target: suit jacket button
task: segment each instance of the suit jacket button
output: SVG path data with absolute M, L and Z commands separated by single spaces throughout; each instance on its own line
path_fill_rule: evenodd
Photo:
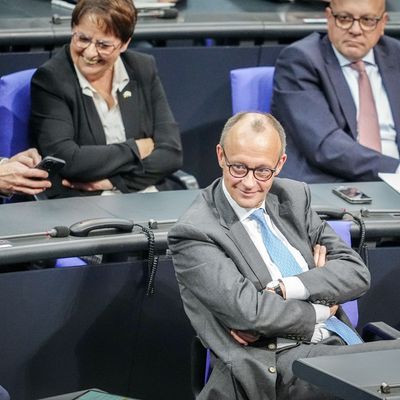
M 276 344 L 272 343 L 269 343 L 268 345 L 268 349 L 271 350 L 276 350 L 276 346 L 277 348 Z
M 276 373 L 276 367 L 271 366 L 271 367 L 268 368 L 268 371 L 271 373 Z

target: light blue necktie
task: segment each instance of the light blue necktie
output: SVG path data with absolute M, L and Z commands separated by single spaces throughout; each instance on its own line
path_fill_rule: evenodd
M 260 228 L 263 241 L 266 248 L 271 259 L 280 271 L 283 277 L 293 276 L 303 272 L 303 271 L 292 254 L 284 244 L 271 230 L 266 222 L 264 215 L 264 210 L 260 208 L 256 210 L 251 214 L 250 218 L 256 221 Z M 325 325 L 327 329 L 338 334 L 348 345 L 362 343 L 361 339 L 358 336 L 351 328 L 334 316 L 325 321 Z

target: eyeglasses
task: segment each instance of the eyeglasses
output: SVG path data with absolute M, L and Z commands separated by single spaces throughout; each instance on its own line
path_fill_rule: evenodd
M 231 164 L 226 156 L 225 150 L 222 148 L 225 160 L 226 160 L 226 165 L 228 168 L 230 175 L 235 178 L 245 178 L 251 170 L 255 179 L 259 181 L 268 181 L 272 177 L 276 170 L 279 160 L 276 165 L 273 169 L 265 167 L 250 168 L 246 165 L 241 163 L 237 163 Z
M 360 28 L 365 32 L 370 32 L 376 29 L 378 23 L 382 20 L 383 14 L 379 17 L 367 16 L 363 16 L 359 18 L 356 18 L 351 15 L 340 13 L 334 13 L 331 8 L 331 13 L 335 20 L 335 24 L 339 29 L 348 30 L 353 26 L 356 20 L 359 24 Z
M 111 42 L 100 40 L 93 41 L 93 39 L 79 32 L 74 32 L 72 35 L 72 39 L 75 45 L 81 49 L 85 49 L 89 47 L 93 43 L 95 46 L 97 51 L 100 55 L 107 56 L 111 55 L 119 45 L 115 45 Z

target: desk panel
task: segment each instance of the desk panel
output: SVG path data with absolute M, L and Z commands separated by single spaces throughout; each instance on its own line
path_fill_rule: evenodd
M 129 263 L 0 274 L 0 368 L 1 384 L 8 389 L 13 400 L 32 400 L 62 393 L 67 393 L 91 387 L 98 387 L 112 393 L 143 399 L 169 399 L 186 400 L 191 398 L 190 381 L 190 343 L 194 333 L 183 311 L 171 261 L 163 258 L 160 262 L 156 283 L 156 294 L 150 297 L 145 296 L 144 289 L 146 263 L 138 261 Z
M 27 233 L 44 232 L 56 226 L 62 225 L 69 226 L 79 221 L 91 218 L 112 217 L 127 218 L 146 226 L 150 219 L 167 222 L 154 230 L 157 248 L 163 252 L 167 247 L 167 234 L 170 226 L 190 205 L 199 192 L 195 191 L 172 191 L 168 192 L 120 194 L 112 196 L 90 196 L 86 197 L 10 204 L 0 206 L 0 236 Z M 41 237 L 12 240 L 12 248 L 1 248 L 0 265 L 52 257 L 57 257 L 115 252 L 127 248 L 131 251 L 138 251 L 147 249 L 147 238 L 137 229 L 130 233 L 92 236 L 85 238 L 78 237 L 54 238 Z M 372 242 L 400 237 L 400 216 L 396 213 L 385 213 L 364 218 L 367 240 Z M 383 182 L 356 184 L 375 199 L 369 208 L 392 209 L 400 204 L 400 195 Z M 312 207 L 321 209 L 320 207 L 341 209 L 345 208 L 359 214 L 360 206 L 349 205 L 331 193 L 332 184 L 310 185 L 312 194 Z M 352 230 L 353 239 L 359 239 L 359 227 L 353 223 Z
M 393 389 L 391 394 L 383 394 L 377 391 L 383 382 L 391 384 L 398 384 L 400 381 L 400 350 L 387 350 L 385 351 L 375 351 L 366 353 L 315 357 L 307 359 L 301 359 L 294 362 L 293 369 L 294 373 L 299 377 L 324 389 L 330 393 L 336 395 L 345 400 L 364 399 L 362 400 L 385 399 L 400 399 L 400 389 Z
M 318 19 L 324 16 L 323 11 L 326 5 L 321 2 L 302 2 L 278 3 L 266 0 L 200 0 L 187 0 L 178 6 L 180 10 L 179 17 L 175 20 L 151 18 L 139 19 L 135 34 L 136 38 L 146 40 L 158 39 L 164 40 L 181 38 L 185 39 L 204 38 L 223 38 L 228 39 L 263 38 L 270 40 L 290 39 L 294 40 L 304 36 L 316 29 L 325 29 L 324 24 L 305 23 L 303 19 L 313 17 Z M 51 5 L 49 0 L 1 0 L 0 5 L 0 46 L 22 46 L 49 45 L 58 46 L 68 39 L 69 23 L 65 22 L 59 25 L 50 24 L 51 16 L 57 14 L 64 16 L 69 16 L 71 11 L 62 7 Z M 400 36 L 399 11 L 399 5 L 397 0 L 387 0 L 390 17 L 387 31 L 393 35 Z

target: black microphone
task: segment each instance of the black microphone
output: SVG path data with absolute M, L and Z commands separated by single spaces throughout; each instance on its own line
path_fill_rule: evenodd
M 21 234 L 2 236 L 1 235 L 0 240 L 5 240 L 16 239 L 32 237 L 39 237 L 43 236 L 50 237 L 65 237 L 69 236 L 70 230 L 68 227 L 64 226 L 57 226 L 45 232 L 40 232 Z
M 169 8 L 171 9 L 166 9 L 146 10 L 139 10 L 138 13 L 138 17 L 154 17 L 164 19 L 173 19 L 177 18 L 178 14 L 178 10 L 174 8 Z

